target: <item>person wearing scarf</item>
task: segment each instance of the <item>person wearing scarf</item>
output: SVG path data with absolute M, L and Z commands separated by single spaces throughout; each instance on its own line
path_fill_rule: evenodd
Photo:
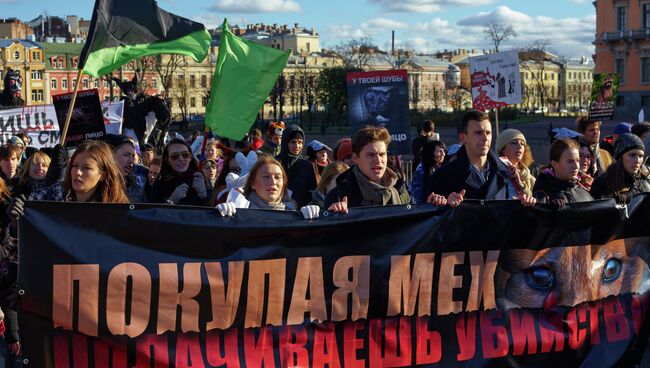
M 288 188 L 291 193 L 291 198 L 301 207 L 307 205 L 311 200 L 313 190 L 317 187 L 317 182 L 313 167 L 309 161 L 302 157 L 302 151 L 305 139 L 305 135 L 302 129 L 296 125 L 292 125 L 283 130 L 280 153 L 276 159 L 281 163 L 288 176 Z
M 212 193 L 208 191 L 205 178 L 201 172 L 196 158 L 192 156 L 191 148 L 186 142 L 180 139 L 172 139 L 164 149 L 162 157 L 163 161 L 159 178 L 152 189 L 150 201 L 153 203 L 161 203 L 191 205 L 206 205 Z
M 343 173 L 336 180 L 337 186 L 329 192 L 326 198 L 325 205 L 328 210 L 335 212 L 346 212 L 349 207 L 396 205 L 410 204 L 410 198 L 404 186 L 395 187 L 398 181 L 398 175 L 388 167 L 388 147 L 391 142 L 390 136 L 386 128 L 372 127 L 366 127 L 356 133 L 352 141 L 354 166 Z

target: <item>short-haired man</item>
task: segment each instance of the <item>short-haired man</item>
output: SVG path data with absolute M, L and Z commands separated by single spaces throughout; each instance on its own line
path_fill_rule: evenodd
M 614 161 L 610 153 L 605 150 L 599 148 L 601 128 L 601 121 L 591 121 L 586 117 L 579 117 L 576 122 L 577 128 L 576 130 L 583 135 L 582 139 L 588 144 L 592 152 L 592 168 L 587 172 L 595 178 L 605 173 L 606 170 Z
M 397 187 L 398 175 L 387 166 L 388 158 L 388 147 L 391 142 L 390 136 L 386 128 L 372 127 L 367 127 L 358 131 L 352 139 L 353 160 L 355 164 L 336 179 L 337 186 L 328 193 L 325 203 L 325 207 L 334 212 L 346 212 L 351 207 L 393 205 L 408 204 L 410 200 L 408 193 L 404 185 Z
M 422 123 L 420 131 L 419 136 L 415 138 L 412 142 L 413 165 L 414 169 L 421 161 L 422 157 L 422 150 L 425 143 L 429 140 L 439 140 L 439 135 L 434 132 L 435 128 L 434 122 L 430 120 L 426 120 Z
M 513 199 L 521 199 L 523 205 L 530 206 L 535 205 L 535 199 L 523 193 L 519 198 L 514 187 L 510 181 L 510 172 L 508 168 L 490 148 L 492 137 L 491 124 L 489 120 L 489 115 L 484 112 L 473 110 L 467 112 L 461 120 L 458 130 L 460 140 L 462 145 L 456 155 L 456 159 L 437 170 L 433 174 L 427 202 L 439 205 L 448 204 L 455 207 L 461 203 L 465 198 L 472 199 L 500 200 Z

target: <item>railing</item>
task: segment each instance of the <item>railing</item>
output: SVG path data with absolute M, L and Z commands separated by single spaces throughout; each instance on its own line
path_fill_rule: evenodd
M 628 30 L 612 32 L 604 32 L 596 35 L 596 41 L 612 42 L 619 41 L 631 40 L 650 39 L 650 28 L 643 28 L 645 29 Z

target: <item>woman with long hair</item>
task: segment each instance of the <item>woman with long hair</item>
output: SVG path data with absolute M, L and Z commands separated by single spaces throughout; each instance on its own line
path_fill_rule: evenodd
M 207 187 L 206 180 L 199 167 L 198 161 L 192 154 L 191 147 L 182 139 L 174 138 L 164 148 L 162 156 L 162 165 L 159 179 L 152 189 L 151 202 L 156 203 L 181 204 L 184 205 L 206 205 L 210 194 Z
M 84 141 L 75 150 L 66 169 L 63 184 L 57 182 L 50 186 L 30 193 L 29 200 L 43 200 L 110 203 L 129 203 L 125 190 L 125 183 L 122 175 L 113 157 L 112 151 L 109 145 L 101 141 Z
M 541 203 L 553 203 L 558 207 L 562 207 L 567 203 L 591 201 L 594 198 L 588 192 L 577 184 L 579 169 L 579 146 L 576 141 L 568 138 L 562 138 L 553 142 L 550 148 L 549 155 L 550 162 L 548 168 L 544 169 L 537 179 L 533 188 L 533 196 Z
M 321 208 L 324 208 L 326 196 L 336 185 L 336 178 L 342 173 L 349 169 L 349 166 L 343 162 L 335 161 L 327 166 L 323 171 L 316 189 L 312 192 L 312 200 L 311 204 L 317 205 Z
M 530 147 L 527 143 L 524 135 L 519 131 L 515 129 L 507 129 L 500 133 L 496 143 L 496 151 L 509 168 L 510 172 L 510 180 L 515 190 L 519 195 L 524 194 L 531 195 L 535 181 L 535 177 L 531 173 L 529 168 L 533 163 L 532 153 Z
M 650 192 L 650 173 L 648 169 L 644 164 L 644 155 L 645 147 L 641 139 L 635 135 L 630 133 L 626 133 L 619 136 L 615 143 L 614 149 L 615 163 L 609 166 L 605 174 L 596 178 L 591 189 L 591 193 L 594 198 L 613 198 L 619 203 L 628 203 L 635 194 L 646 192 Z
M 252 209 L 281 210 L 297 210 L 296 202 L 291 199 L 288 193 L 288 177 L 281 163 L 277 160 L 266 155 L 260 155 L 250 171 L 244 188 L 243 193 L 249 203 L 247 208 Z M 319 217 L 319 206 L 315 205 L 307 205 L 299 209 L 305 219 L 311 219 Z M 229 202 L 217 205 L 217 208 L 222 215 L 227 216 L 232 216 L 235 212 L 234 204 Z
M 446 154 L 446 147 L 443 142 L 436 140 L 426 140 L 421 148 L 421 155 L 420 160 L 414 172 L 411 184 L 411 193 L 414 203 L 418 204 L 426 202 L 426 190 L 431 184 L 431 179 L 432 175 L 437 169 L 443 165 Z

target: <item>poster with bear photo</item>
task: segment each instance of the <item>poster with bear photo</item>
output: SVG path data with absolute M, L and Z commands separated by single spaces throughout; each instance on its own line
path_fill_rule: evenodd
M 478 56 L 469 58 L 472 89 L 473 108 L 483 111 L 521 103 L 522 98 L 521 93 L 521 78 L 519 66 L 519 52 L 516 50 L 513 51 L 503 52 Z
M 612 119 L 616 105 L 619 83 L 619 78 L 617 74 L 610 73 L 612 74 L 598 74 L 594 75 L 592 87 L 590 107 L 589 108 L 589 121 L 608 120 Z
M 388 71 L 355 72 L 347 73 L 348 100 L 351 134 L 368 125 L 385 127 L 390 133 L 392 142 L 389 148 L 389 153 L 395 155 L 411 153 L 410 146 L 411 142 L 408 94 L 408 75 L 406 70 L 386 70 Z

